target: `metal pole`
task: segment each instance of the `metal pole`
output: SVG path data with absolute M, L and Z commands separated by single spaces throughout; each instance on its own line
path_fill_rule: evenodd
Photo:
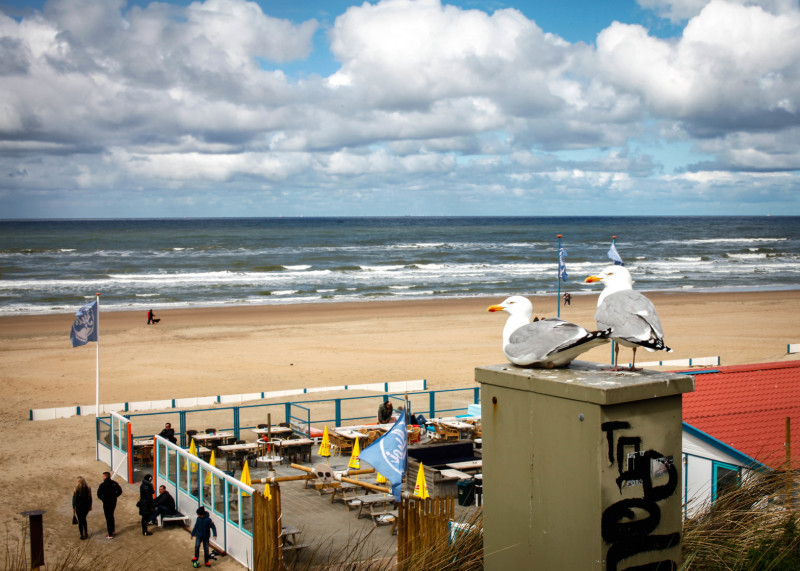
M 560 275 L 560 265 L 561 241 L 562 235 L 557 235 L 558 241 L 558 247 L 557 251 L 558 265 L 559 270 L 557 273 L 558 292 L 557 295 L 557 317 L 560 318 L 561 297 L 560 290 L 560 286 L 561 280 Z
M 96 351 L 96 418 L 100 417 L 99 416 L 100 385 L 99 372 L 100 342 L 100 310 L 99 303 L 100 293 L 96 293 L 97 315 L 96 328 L 97 332 Z
M 611 365 L 612 365 L 616 366 L 615 357 L 615 343 L 616 343 L 614 339 L 612 339 L 611 344 Z M 616 235 L 612 237 L 612 244 L 616 245 L 615 244 L 616 240 Z

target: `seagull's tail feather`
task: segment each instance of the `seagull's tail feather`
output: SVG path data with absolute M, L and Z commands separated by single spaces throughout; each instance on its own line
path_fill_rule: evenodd
M 664 351 L 669 353 L 673 352 L 672 348 L 665 345 L 662 339 L 651 339 L 646 341 L 637 343 L 649 351 Z

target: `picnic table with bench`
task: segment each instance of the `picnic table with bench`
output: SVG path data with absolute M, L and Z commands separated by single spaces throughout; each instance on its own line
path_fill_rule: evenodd
M 353 502 L 359 502 L 359 508 L 357 519 L 362 518 L 362 513 L 371 518 L 375 527 L 382 523 L 389 523 L 393 521 L 383 516 L 396 516 L 397 512 L 394 505 L 394 497 L 390 495 L 384 496 L 376 495 L 357 497 Z M 364 507 L 368 509 L 364 513 Z

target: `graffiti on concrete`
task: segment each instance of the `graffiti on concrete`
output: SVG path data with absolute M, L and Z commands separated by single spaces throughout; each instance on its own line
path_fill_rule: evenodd
M 654 534 L 661 521 L 661 508 L 658 503 L 672 496 L 677 489 L 678 475 L 673 459 L 651 449 L 643 450 L 641 437 L 630 434 L 632 428 L 627 421 L 604 422 L 601 427 L 607 438 L 609 465 L 616 465 L 618 475 L 616 481 L 621 494 L 626 487 L 641 486 L 642 490 L 641 497 L 625 498 L 607 507 L 602 514 L 601 528 L 603 540 L 610 545 L 606 554 L 607 570 L 616 571 L 622 561 L 637 554 L 652 552 L 655 557 L 664 557 L 658 553 L 678 545 L 680 541 L 680 532 Z M 651 563 L 623 568 L 632 571 L 663 571 L 677 569 L 677 562 L 670 559 L 662 559 Z

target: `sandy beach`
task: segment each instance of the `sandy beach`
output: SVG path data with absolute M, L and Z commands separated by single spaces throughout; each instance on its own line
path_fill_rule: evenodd
M 376 382 L 427 379 L 430 390 L 473 386 L 475 366 L 506 362 L 499 345 L 505 316 L 486 312 L 500 297 L 423 301 L 340 303 L 156 311 L 161 324 L 147 326 L 145 312 L 101 313 L 100 335 L 101 402 L 108 403 Z M 88 520 L 95 539 L 81 543 L 71 521 L 71 494 L 75 476 L 84 475 L 95 490 L 105 467 L 94 459 L 94 417 L 29 422 L 29 409 L 95 403 L 95 345 L 72 348 L 69 341 L 72 314 L 0 317 L 0 377 L 2 381 L 0 409 L 3 514 L 8 549 L 15 550 L 25 521 L 20 511 L 45 509 L 46 558 L 51 563 L 75 546 L 85 549 L 85 558 L 101 557 L 112 566 L 133 560 L 132 568 L 154 568 L 139 558 L 146 549 L 165 569 L 186 567 L 192 545 L 187 534 L 157 534 L 146 539 L 140 535 L 135 505 L 139 487 L 126 485 L 117 512 L 119 538 L 106 542 L 101 506 L 96 505 Z M 787 343 L 800 343 L 800 291 L 738 293 L 648 293 L 655 304 L 665 330 L 665 342 L 674 349 L 674 354 L 638 352 L 637 361 L 720 356 L 723 365 L 776 361 L 800 357 L 786 354 Z M 573 296 L 571 307 L 562 307 L 561 317 L 593 329 L 597 294 Z M 533 298 L 535 315 L 555 317 L 555 296 Z M 610 363 L 610 345 L 586 353 L 581 359 Z M 220 569 L 241 568 L 231 560 L 217 563 Z M 621 362 L 629 363 L 631 351 L 622 348 Z

